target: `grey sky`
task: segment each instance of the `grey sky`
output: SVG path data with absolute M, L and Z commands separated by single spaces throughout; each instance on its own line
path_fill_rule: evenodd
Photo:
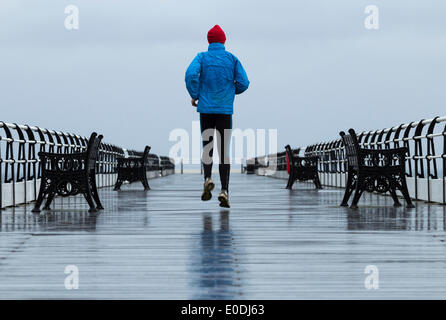
M 295 146 L 334 139 L 340 130 L 355 126 L 357 130 L 382 128 L 405 122 L 446 114 L 444 81 L 446 72 L 446 23 L 444 19 L 446 3 L 436 0 L 413 1 L 403 0 L 372 1 L 322 0 L 295 1 L 291 0 L 201 0 L 197 1 L 171 0 L 69 0 L 2 0 L 0 4 L 0 93 L 1 121 L 35 125 L 87 135 L 93 130 L 103 133 L 106 141 L 130 148 L 142 149 L 145 144 L 151 144 L 155 153 L 167 154 L 172 143 L 168 141 L 169 133 L 174 128 L 191 129 L 191 121 L 198 118 L 184 86 L 184 72 L 197 52 L 207 50 L 206 33 L 214 24 L 220 24 L 227 34 L 227 49 L 239 57 L 251 81 L 251 89 L 236 99 L 234 126 L 240 128 L 278 128 L 279 148 L 288 143 Z M 64 9 L 67 4 L 76 4 L 80 11 L 80 30 L 68 32 L 64 27 Z M 380 8 L 380 30 L 371 31 L 364 28 L 364 8 L 372 3 Z

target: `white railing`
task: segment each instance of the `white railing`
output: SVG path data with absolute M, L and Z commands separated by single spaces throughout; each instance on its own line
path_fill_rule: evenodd
M 46 129 L 35 126 L 22 125 L 0 122 L 0 208 L 17 205 L 34 201 L 37 196 L 40 184 L 41 173 L 39 162 L 38 152 L 43 151 L 49 152 L 66 153 L 80 152 L 86 150 L 88 138 L 80 135 Z M 116 180 L 117 157 L 125 156 L 139 153 L 133 150 L 127 150 L 109 143 L 101 143 L 97 165 L 97 179 L 98 187 L 112 186 Z M 163 170 L 172 168 L 164 168 L 160 163 L 160 157 L 150 153 L 150 170 Z
M 413 199 L 446 204 L 446 116 L 403 124 L 385 129 L 370 131 L 364 131 L 358 134 L 358 141 L 362 147 L 374 149 L 382 149 L 395 148 L 404 146 L 408 148 L 409 152 L 406 158 L 406 173 L 409 191 Z M 322 184 L 328 186 L 345 187 L 346 175 L 346 162 L 342 140 L 338 138 L 330 141 L 313 144 L 306 147 L 293 149 L 295 153 L 302 153 L 306 156 L 319 156 L 319 172 Z M 270 156 L 256 158 L 257 162 L 267 167 L 260 172 L 284 177 L 283 172 L 286 168 L 285 152 Z

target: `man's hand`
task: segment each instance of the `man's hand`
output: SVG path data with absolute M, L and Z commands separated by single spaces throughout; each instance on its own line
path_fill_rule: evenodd
M 197 107 L 198 102 L 198 98 L 196 101 L 196 99 L 192 99 L 191 102 L 192 106 Z

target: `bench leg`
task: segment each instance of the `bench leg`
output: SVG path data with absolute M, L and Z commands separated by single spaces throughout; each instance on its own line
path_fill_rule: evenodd
M 37 213 L 41 211 L 40 208 L 41 205 L 44 199 L 45 183 L 44 179 L 41 179 L 41 184 L 39 190 L 38 198 L 37 199 L 34 207 L 31 211 Z
M 313 181 L 317 189 L 323 189 L 321 183 L 317 172 L 316 171 Z
M 401 204 L 398 199 L 395 189 L 395 188 L 390 187 L 392 188 L 389 191 L 391 195 L 394 202 L 394 207 L 400 207 L 401 205 Z
M 289 178 L 287 184 L 286 189 L 290 189 L 291 190 L 293 185 L 295 181 L 295 179 L 293 169 L 291 169 L 289 176 Z
M 98 192 L 96 187 L 95 184 L 92 188 L 92 195 L 94 200 L 96 204 L 96 208 L 99 210 L 103 210 L 104 208 L 100 200 Z
M 412 203 L 408 190 L 406 180 L 404 175 L 401 175 L 401 181 L 402 179 L 401 186 L 401 191 L 407 203 L 407 207 L 410 208 L 415 208 L 414 204 Z
M 50 210 L 50 206 L 56 194 L 56 189 L 54 186 L 53 189 L 52 187 L 48 193 L 47 199 L 45 204 L 43 210 Z
M 149 185 L 146 177 L 143 177 L 141 180 L 142 183 L 144 187 L 144 191 L 145 189 L 146 191 L 151 189 Z
M 90 207 L 89 211 L 90 213 L 97 212 L 97 210 L 91 194 L 92 193 L 87 192 L 83 194 L 87 202 Z
M 348 173 L 347 182 L 344 195 L 342 202 L 340 206 L 348 207 L 348 201 L 352 193 L 355 188 L 355 186 L 353 182 L 353 173 L 349 172 Z
M 100 200 L 96 184 L 96 178 L 95 174 L 92 174 L 91 177 L 91 190 L 93 198 L 96 203 L 96 208 L 99 210 L 105 209 L 104 208 L 101 203 Z
M 352 209 L 357 209 L 358 207 L 358 205 L 357 205 L 364 190 L 361 187 L 362 183 L 358 180 L 356 183 L 355 193 L 353 199 L 352 203 L 350 207 Z
M 116 191 L 120 190 L 121 184 L 122 186 L 123 181 L 118 179 L 116 182 L 113 190 Z

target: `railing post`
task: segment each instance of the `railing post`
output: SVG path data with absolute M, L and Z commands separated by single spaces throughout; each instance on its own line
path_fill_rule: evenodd
M 413 137 L 414 143 L 415 148 L 414 153 L 415 177 L 415 200 L 419 200 L 418 197 L 418 177 L 423 178 L 424 178 L 424 174 L 423 165 L 422 159 L 418 158 L 422 156 L 422 144 L 419 140 L 418 136 L 420 136 L 423 128 L 423 121 L 425 120 L 421 120 L 416 127 L 415 132 Z M 421 171 L 419 175 L 419 171 L 418 160 L 420 160 L 420 169 Z
M 183 159 L 181 159 L 181 165 L 180 163 L 181 167 L 181 174 L 183 174 Z

